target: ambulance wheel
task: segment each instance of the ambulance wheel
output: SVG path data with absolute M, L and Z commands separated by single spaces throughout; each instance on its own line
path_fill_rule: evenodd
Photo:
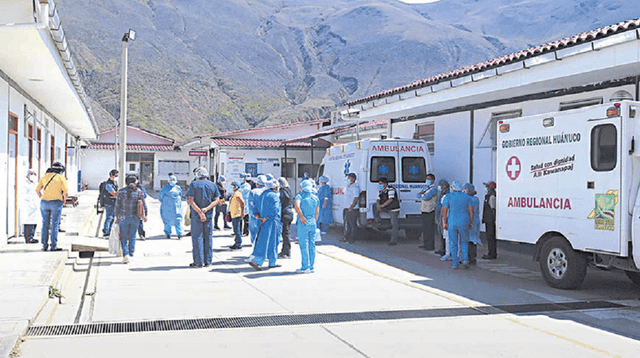
M 584 256 L 578 252 L 574 251 L 570 244 L 563 238 L 559 236 L 554 236 L 543 244 L 539 262 L 541 271 L 544 279 L 549 286 L 561 289 L 575 289 L 582 283 L 586 275 L 586 260 Z
M 629 271 L 625 271 L 626 276 L 635 284 L 639 286 L 640 286 L 640 272 Z
M 422 231 L 418 229 L 406 229 L 405 232 L 406 237 L 410 240 L 418 240 L 422 234 Z

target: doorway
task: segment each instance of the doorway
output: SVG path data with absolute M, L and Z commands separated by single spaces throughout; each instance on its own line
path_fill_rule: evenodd
M 8 203 L 13 203 L 13 210 L 7 210 L 7 238 L 16 237 L 18 230 L 18 217 L 17 213 L 18 209 L 18 199 L 17 195 L 18 185 L 17 181 L 18 167 L 17 152 L 18 154 L 18 116 L 10 112 L 9 117 L 8 146 L 7 179 L 8 187 Z

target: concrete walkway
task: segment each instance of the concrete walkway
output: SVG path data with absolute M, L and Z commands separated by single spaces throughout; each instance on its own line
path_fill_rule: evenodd
M 42 243 L 34 244 L 26 244 L 23 237 L 13 238 L 0 252 L 0 358 L 9 357 L 15 345 L 18 340 L 49 299 L 49 287 L 56 287 L 61 277 L 65 264 L 76 255 L 70 252 L 71 242 L 80 237 L 89 234 L 86 230 L 91 227 L 91 221 L 95 216 L 94 206 L 97 198 L 97 191 L 87 191 L 80 193 L 77 207 L 64 207 L 62 212 L 61 229 L 65 231 L 58 234 L 58 246 L 64 251 L 56 252 L 42 252 Z M 40 240 L 40 230 L 42 226 L 37 225 L 36 239 Z

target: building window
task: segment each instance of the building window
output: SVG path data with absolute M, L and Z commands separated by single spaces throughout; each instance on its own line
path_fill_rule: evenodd
M 52 134 L 51 136 L 50 149 L 50 158 L 51 164 L 54 162 L 56 157 L 55 156 L 55 138 Z
M 596 105 L 603 104 L 603 97 L 595 97 L 593 98 L 584 99 L 576 100 L 572 101 L 560 102 L 559 107 L 559 111 L 564 111 L 586 107 Z
M 416 131 L 418 134 L 418 138 L 426 141 L 429 152 L 432 156 L 435 152 L 435 122 L 430 122 L 428 123 L 416 124 Z
M 13 114 L 14 113 L 9 113 L 9 131 L 13 132 L 14 133 L 18 133 L 18 119 L 17 115 Z
M 498 121 L 503 120 L 521 117 L 522 115 L 522 109 L 513 110 L 500 112 L 492 112 L 490 120 L 485 128 L 484 132 L 476 148 L 488 148 L 497 149 L 497 125 Z
M 594 127 L 591 132 L 591 166 L 594 171 L 611 171 L 616 167 L 617 157 L 617 130 L 614 124 L 602 124 Z
M 289 158 L 281 158 L 281 177 L 290 178 L 295 178 L 296 158 L 292 158 L 288 157 Z
M 315 178 L 319 168 L 319 164 L 299 164 L 298 167 L 298 178 L 304 178 L 304 174 L 307 173 L 310 178 Z

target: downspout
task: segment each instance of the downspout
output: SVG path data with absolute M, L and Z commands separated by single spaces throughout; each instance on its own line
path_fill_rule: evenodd
M 474 111 L 470 111 L 470 128 L 469 149 L 469 183 L 473 183 L 474 159 Z

